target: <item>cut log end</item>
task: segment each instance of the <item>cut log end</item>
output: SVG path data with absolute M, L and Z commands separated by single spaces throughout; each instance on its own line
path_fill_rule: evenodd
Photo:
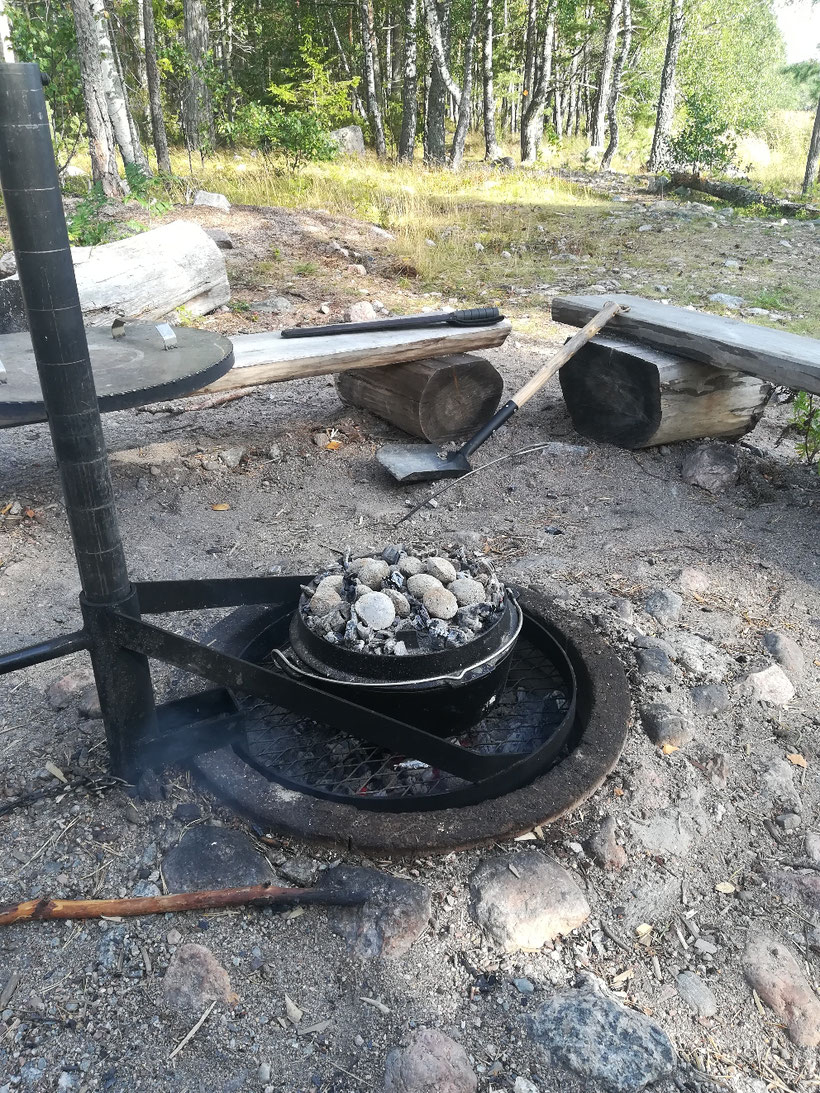
M 560 371 L 560 383 L 568 410 L 578 432 L 593 439 L 632 449 L 703 437 L 718 437 L 734 441 L 752 430 L 763 413 L 772 389 L 768 383 L 739 372 L 698 363 L 638 344 L 611 338 L 597 337 Z

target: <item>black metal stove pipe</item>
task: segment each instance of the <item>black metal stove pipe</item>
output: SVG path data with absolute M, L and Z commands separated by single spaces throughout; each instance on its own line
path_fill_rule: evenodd
M 111 478 L 63 210 L 40 71 L 36 64 L 0 64 L 0 179 L 44 402 L 59 470 L 83 594 L 81 600 L 87 625 L 94 606 L 114 608 L 132 616 L 139 612 L 130 582 L 116 517 Z M 128 777 L 136 768 L 139 736 L 156 734 L 155 707 L 148 662 L 143 655 L 99 648 L 91 636 L 91 656 L 105 722 L 113 770 Z

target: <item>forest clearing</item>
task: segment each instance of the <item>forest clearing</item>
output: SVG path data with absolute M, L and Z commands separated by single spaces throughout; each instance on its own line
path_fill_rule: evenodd
M 0 1093 L 222 1090 L 226 1093 L 812 1093 L 820 1083 L 820 477 L 820 55 L 799 38 L 820 37 L 813 6 L 692 0 L 361 0 L 189 0 L 164 8 L 147 0 L 0 1 L 0 793 Z

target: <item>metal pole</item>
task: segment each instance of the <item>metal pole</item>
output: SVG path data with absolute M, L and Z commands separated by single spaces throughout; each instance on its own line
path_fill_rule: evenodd
M 94 608 L 107 607 L 137 617 L 137 602 L 130 583 L 115 511 L 112 483 L 64 215 L 40 71 L 36 64 L 0 64 L 0 179 L 44 402 L 59 470 L 83 594 L 81 601 L 91 640 L 90 650 L 105 724 L 113 770 L 128 777 L 138 770 L 139 737 L 155 734 L 155 706 L 148 661 L 141 655 L 103 647 L 93 624 Z

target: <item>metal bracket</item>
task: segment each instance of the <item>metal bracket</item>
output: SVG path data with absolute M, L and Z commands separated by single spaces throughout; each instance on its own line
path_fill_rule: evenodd
M 119 317 L 114 319 L 111 328 L 112 339 L 116 340 L 124 337 L 125 333 L 125 321 Z
M 7 383 L 7 374 L 6 369 L 1 359 L 0 362 L 0 384 L 4 384 Z
M 169 350 L 177 347 L 178 343 L 176 333 L 171 325 L 167 323 L 158 323 L 156 328 L 162 339 L 164 349 Z

